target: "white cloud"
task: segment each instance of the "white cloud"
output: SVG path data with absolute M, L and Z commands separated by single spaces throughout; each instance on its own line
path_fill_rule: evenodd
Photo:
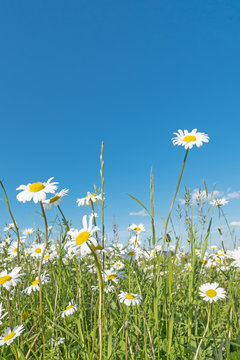
M 235 226 L 240 227 L 240 221 L 234 221 L 230 223 L 230 226 Z
M 130 212 L 129 215 L 132 216 L 140 216 L 144 217 L 148 216 L 148 215 L 145 210 L 141 210 L 138 212 Z
M 236 199 L 240 198 L 240 191 L 234 191 L 236 192 L 227 193 L 226 198 L 229 199 Z

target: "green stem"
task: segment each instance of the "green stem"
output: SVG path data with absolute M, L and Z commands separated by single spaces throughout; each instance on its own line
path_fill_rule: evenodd
M 208 318 L 206 327 L 203 335 L 198 346 L 194 359 L 195 360 L 197 359 L 200 348 L 204 338 L 206 335 L 209 325 L 211 316 L 212 304 L 211 304 L 209 308 L 208 314 Z

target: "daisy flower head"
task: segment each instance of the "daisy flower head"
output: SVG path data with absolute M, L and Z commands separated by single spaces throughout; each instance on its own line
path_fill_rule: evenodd
M 75 304 L 74 306 L 73 301 L 74 300 L 70 301 L 68 305 L 66 307 L 64 311 L 63 310 L 61 315 L 63 318 L 67 316 L 71 315 L 75 312 L 77 311 L 77 304 Z
M 89 207 L 91 204 L 91 202 L 96 204 L 97 205 L 101 204 L 102 202 L 102 198 L 101 194 L 97 194 L 88 192 L 87 193 L 86 197 L 77 199 L 76 201 L 78 206 L 85 206 Z
M 43 242 L 42 244 L 33 244 L 30 251 L 31 251 L 31 255 L 32 257 L 41 258 L 44 247 L 44 246 Z
M 24 330 L 24 326 L 22 325 L 12 328 L 14 329 L 12 331 L 11 328 L 7 328 L 3 334 L 0 338 L 0 346 L 5 345 L 9 345 L 13 342 L 15 338 L 21 335 Z
M 27 228 L 23 230 L 23 235 L 28 236 L 26 235 L 31 235 L 34 231 L 34 229 L 32 228 Z
M 118 272 L 117 270 L 112 268 L 113 269 L 105 270 L 104 275 L 104 280 L 105 282 L 110 281 L 114 282 L 116 284 L 118 283 L 120 279 L 124 279 L 125 278 L 124 271 L 122 271 Z
M 58 206 L 60 203 L 61 202 L 63 201 L 62 198 L 63 197 L 67 195 L 68 195 L 69 190 L 68 189 L 64 189 L 58 192 L 51 198 L 43 201 L 44 205 L 44 208 L 50 210 L 52 207 L 52 205 Z
M 133 233 L 140 234 L 141 232 L 145 232 L 145 228 L 143 224 L 135 225 L 137 224 L 133 224 L 129 226 L 128 229 L 128 230 L 133 231 L 135 232 Z
M 39 291 L 39 280 L 38 275 L 33 282 L 32 282 L 30 286 L 25 289 L 24 292 L 28 295 L 30 295 L 32 292 Z M 41 283 L 42 285 L 50 280 L 49 275 L 45 273 L 43 274 L 41 274 Z
M 125 304 L 126 306 L 135 305 L 139 305 L 141 303 L 141 299 L 139 295 L 126 292 L 122 291 L 121 291 L 119 295 L 118 295 L 120 302 Z
M 226 296 L 225 290 L 222 288 L 218 286 L 220 285 L 216 282 L 214 283 L 208 283 L 204 284 L 199 287 L 199 293 L 202 298 L 203 296 L 203 300 L 207 301 L 211 303 L 214 301 L 216 302 L 219 299 L 224 299 Z
M 96 240 L 93 236 L 96 232 L 101 230 L 96 226 L 93 226 L 93 217 L 94 216 L 90 215 L 89 220 L 89 225 L 87 222 L 87 215 L 84 215 L 82 219 L 83 228 L 80 231 L 75 229 L 70 229 L 70 231 L 68 231 L 68 236 L 69 234 L 72 239 L 70 243 L 70 249 L 74 250 L 74 251 L 79 253 L 82 256 L 84 256 L 91 253 L 91 248 L 90 250 L 89 246 L 94 245 L 95 248 L 98 248 L 98 244 Z
M 9 274 L 7 270 L 2 271 L 0 274 L 0 286 L 2 286 L 8 290 L 9 292 L 11 288 L 12 287 L 16 286 L 19 282 L 21 282 L 20 276 L 25 275 L 23 274 L 19 274 L 21 267 L 15 267 Z
M 187 131 L 189 130 L 185 130 L 183 131 L 179 129 L 177 133 L 175 133 L 173 134 L 177 136 L 173 138 L 172 137 L 172 141 L 174 146 L 176 145 L 180 146 L 180 145 L 184 146 L 186 150 L 188 149 L 192 149 L 192 148 L 195 144 L 198 148 L 199 147 L 203 145 L 203 142 L 209 142 L 209 138 L 207 134 L 201 132 L 197 132 L 197 129 L 194 129 L 190 132 Z
M 212 204 L 214 206 L 219 206 L 217 207 L 223 206 L 229 203 L 228 202 L 225 198 L 219 199 L 221 198 L 217 198 L 215 199 L 211 201 L 210 200 L 210 204 Z
M 14 228 L 14 223 L 10 223 L 8 226 L 4 227 L 3 231 L 5 232 L 10 230 L 10 229 Z
M 64 343 L 65 339 L 64 337 L 56 337 L 58 338 L 53 338 L 49 340 L 49 345 L 53 347 L 55 347 L 59 345 Z
M 57 182 L 51 182 L 53 178 L 53 177 L 46 182 L 41 183 L 43 182 L 30 183 L 26 185 L 21 185 L 15 190 L 23 190 L 16 196 L 18 201 L 25 203 L 25 202 L 33 200 L 35 204 L 46 199 L 46 194 L 49 193 L 54 193 L 57 189 Z

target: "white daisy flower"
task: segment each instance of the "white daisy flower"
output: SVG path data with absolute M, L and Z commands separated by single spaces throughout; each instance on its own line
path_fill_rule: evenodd
M 49 340 L 49 345 L 53 347 L 55 347 L 59 345 L 64 343 L 65 339 L 64 337 L 58 337 L 54 339 L 55 338 L 53 338 Z
M 44 208 L 48 209 L 49 211 L 52 207 L 52 205 L 58 206 L 60 203 L 61 202 L 63 201 L 62 198 L 63 197 L 67 195 L 68 195 L 69 190 L 68 189 L 64 189 L 59 192 L 57 192 L 52 198 L 43 201 L 44 205 Z
M 16 257 L 17 255 L 17 242 L 13 242 L 15 243 L 12 243 L 10 247 L 8 249 L 8 255 L 11 257 Z
M 9 223 L 9 225 L 5 227 L 4 227 L 3 231 L 5 232 L 10 230 L 10 229 L 14 228 L 14 223 Z
M 21 278 L 20 280 L 19 277 L 25 274 L 19 274 L 21 267 L 15 267 L 9 274 L 7 270 L 5 270 L 0 273 L 0 287 L 1 285 L 5 288 L 9 291 L 10 291 L 11 287 L 13 287 L 17 285 L 17 283 L 21 282 Z
M 145 232 L 145 228 L 143 224 L 135 225 L 137 224 L 133 224 L 129 226 L 128 229 L 128 230 L 133 231 L 137 234 L 140 234 L 141 232 Z
M 188 270 L 188 271 L 192 270 L 192 266 L 191 263 L 187 263 L 186 265 L 185 263 L 184 270 Z
M 89 220 L 89 226 L 87 223 L 87 215 L 84 215 L 82 219 L 83 228 L 79 231 L 80 230 L 70 229 L 68 233 L 72 239 L 70 243 L 70 249 L 74 251 L 79 253 L 79 255 L 83 256 L 83 257 L 91 253 L 91 249 L 89 249 L 89 246 L 94 245 L 97 249 L 98 245 L 98 244 L 96 240 L 93 236 L 96 232 L 101 230 L 96 226 L 93 226 L 93 217 L 94 216 L 90 215 Z
M 120 270 L 124 268 L 124 264 L 120 261 L 117 262 L 113 264 L 113 268 L 117 270 Z
M 219 206 L 217 207 L 223 206 L 229 203 L 228 202 L 225 198 L 219 199 L 221 198 L 217 198 L 215 199 L 211 201 L 210 200 L 210 204 L 212 204 L 214 206 Z
M 115 269 L 111 269 L 109 270 L 105 270 L 104 275 L 104 282 L 111 281 L 112 281 L 117 284 L 121 278 L 122 279 L 125 278 L 124 272 L 123 271 L 119 272 Z
M 33 244 L 30 250 L 31 255 L 32 257 L 41 258 L 44 247 L 44 246 L 43 242 L 42 244 Z
M 77 311 L 77 304 L 73 305 L 73 301 L 74 300 L 70 301 L 68 305 L 64 311 L 62 311 L 61 315 L 64 319 L 65 316 L 73 315 L 72 314 Z
M 53 177 L 46 182 L 42 183 L 43 182 L 30 183 L 26 185 L 21 185 L 15 190 L 23 190 L 16 196 L 18 200 L 19 201 L 25 203 L 26 201 L 30 201 L 33 199 L 34 203 L 36 203 L 42 201 L 46 199 L 46 194 L 49 193 L 54 193 L 57 189 L 57 185 L 55 185 L 59 183 L 55 182 L 51 183 Z
M 180 146 L 181 145 L 185 147 L 185 149 L 191 149 L 195 144 L 198 148 L 199 147 L 203 145 L 203 142 L 209 142 L 209 137 L 205 133 L 197 132 L 197 129 L 194 129 L 190 132 L 187 131 L 189 130 L 185 130 L 183 131 L 179 129 L 177 133 L 173 133 L 177 136 L 173 138 L 172 137 L 172 141 L 174 146 L 176 145 Z
M 23 291 L 28 295 L 30 295 L 32 292 L 39 291 L 39 280 L 38 275 L 33 282 L 32 281 L 31 285 L 24 290 Z M 50 280 L 50 278 L 48 274 L 44 273 L 45 274 L 41 274 L 41 281 L 42 285 Z
M 24 330 L 24 326 L 22 325 L 12 328 L 14 329 L 12 330 L 9 328 L 7 328 L 3 334 L 4 335 L 0 337 L 0 346 L 5 345 L 10 345 L 16 337 L 20 336 Z
M 223 288 L 219 287 L 218 288 L 219 284 L 216 282 L 214 283 L 206 283 L 199 287 L 199 293 L 202 298 L 203 296 L 203 300 L 208 301 L 211 303 L 214 301 L 216 301 L 219 299 L 224 299 L 226 296 L 225 290 Z
M 23 230 L 23 235 L 28 236 L 26 235 L 31 235 L 34 231 L 34 229 L 32 228 L 27 228 Z
M 112 285 L 105 285 L 104 284 L 103 289 L 105 293 L 109 293 L 114 291 L 114 286 Z M 99 287 L 97 286 L 91 286 L 92 290 L 94 291 L 98 291 Z
M 128 306 L 133 305 L 139 305 L 141 303 L 141 299 L 139 295 L 126 292 L 121 291 L 119 295 L 118 296 L 120 300 L 121 303 L 123 303 Z
M 76 203 L 77 201 L 78 206 L 85 206 L 89 207 L 91 205 L 91 201 L 97 205 L 101 204 L 102 202 L 102 198 L 101 194 L 98 194 L 98 195 L 94 193 L 87 192 L 87 196 L 86 197 L 77 199 Z

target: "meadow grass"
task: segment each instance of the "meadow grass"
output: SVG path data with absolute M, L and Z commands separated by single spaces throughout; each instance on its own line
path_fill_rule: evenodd
M 209 193 L 207 187 L 193 199 L 189 190 L 185 188 L 184 203 L 176 205 L 177 220 L 174 224 L 171 217 L 188 153 L 187 149 L 168 216 L 163 221 L 164 229 L 161 238 L 156 238 L 154 204 L 153 172 L 150 177 L 150 210 L 141 201 L 130 195 L 148 214 L 151 220 L 152 235 L 144 240 L 144 228 L 142 224 L 130 226 L 130 239 L 126 245 L 120 243 L 116 229 L 111 243 L 106 243 L 104 223 L 104 166 L 102 145 L 101 154 L 101 189 L 85 198 L 89 205 L 93 215 L 83 218 L 83 225 L 80 231 L 71 228 L 71 223 L 65 218 L 63 209 L 57 202 L 58 215 L 53 229 L 48 227 L 47 219 L 48 215 L 43 199 L 39 201 L 41 213 L 40 226 L 44 224 L 45 230 L 36 229 L 26 239 L 22 238 L 10 206 L 5 188 L 1 181 L 6 204 L 13 222 L 1 243 L 0 264 L 1 270 L 0 279 L 2 307 L 0 311 L 0 359 L 82 359 L 86 360 L 117 359 L 163 359 L 170 360 L 209 359 L 240 359 L 239 279 L 240 251 L 226 250 L 225 239 L 232 239 L 234 249 L 237 241 L 230 229 L 220 203 L 210 204 L 214 192 Z M 224 297 L 217 299 L 212 294 L 207 297 L 215 302 L 205 301 L 198 291 L 202 284 L 216 283 L 225 290 Z M 219 222 L 218 230 L 222 248 L 209 248 L 212 234 L 212 222 L 216 215 Z M 185 225 L 184 235 L 176 233 L 177 222 Z M 102 216 L 97 219 L 94 215 L 96 206 L 100 206 Z M 226 222 L 228 232 L 223 234 L 221 220 Z M 20 334 L 15 327 L 21 325 L 25 328 Z M 18 268 L 16 276 L 10 272 Z

